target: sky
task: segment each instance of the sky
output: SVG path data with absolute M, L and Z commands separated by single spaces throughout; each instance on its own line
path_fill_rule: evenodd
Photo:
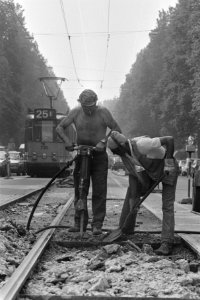
M 74 107 L 78 104 L 77 100 L 81 92 L 85 89 L 93 89 L 97 94 L 100 102 L 118 97 L 120 93 L 120 87 L 125 81 L 126 77 L 135 61 L 138 53 L 147 46 L 150 40 L 149 32 L 155 28 L 157 24 L 156 21 L 159 16 L 159 11 L 163 10 L 167 11 L 171 5 L 174 8 L 179 0 L 14 0 L 14 2 L 20 4 L 24 10 L 25 26 L 38 44 L 39 50 L 47 61 L 48 66 L 52 68 L 56 76 L 66 78 L 61 87 L 70 108 Z

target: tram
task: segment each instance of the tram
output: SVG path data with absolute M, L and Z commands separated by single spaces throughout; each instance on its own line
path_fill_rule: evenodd
M 55 109 L 51 108 L 37 108 L 33 112 L 28 114 L 26 118 L 25 127 L 25 141 L 26 171 L 28 176 L 35 177 L 51 177 L 55 175 L 60 169 L 64 167 L 66 162 L 71 159 L 71 155 L 65 148 L 63 141 L 59 137 L 56 132 L 56 128 L 58 124 L 64 116 L 63 114 L 57 113 Z M 69 137 L 70 135 L 72 141 L 75 141 L 75 131 L 72 126 L 71 126 L 66 133 Z

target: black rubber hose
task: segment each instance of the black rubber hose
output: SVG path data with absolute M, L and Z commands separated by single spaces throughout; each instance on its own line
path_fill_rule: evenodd
M 27 224 L 26 229 L 29 230 L 31 221 L 35 210 L 36 209 L 39 202 L 46 191 L 57 177 L 67 169 L 73 162 L 76 158 L 76 157 L 70 161 L 68 161 L 66 166 L 65 166 L 54 175 L 53 177 L 42 190 L 39 196 L 35 202 L 29 217 Z

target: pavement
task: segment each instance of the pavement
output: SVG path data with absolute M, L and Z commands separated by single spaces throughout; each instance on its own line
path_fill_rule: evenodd
M 32 195 L 39 191 L 49 182 L 50 178 L 33 178 L 26 176 L 12 176 L 8 178 L 6 177 L 0 177 L 0 206 L 3 207 L 7 206 L 9 204 L 17 201 L 24 198 L 28 195 Z
M 175 216 L 175 230 L 178 231 L 182 231 L 185 233 L 194 232 L 196 233 L 200 233 L 200 212 L 194 211 L 193 210 L 193 205 L 190 200 L 189 203 L 185 204 L 181 204 L 181 203 L 183 199 L 188 199 L 188 189 L 187 191 L 188 186 L 186 185 L 181 188 L 180 187 L 179 183 L 177 184 L 176 195 L 176 200 L 174 204 Z M 162 194 L 160 193 L 152 193 L 143 203 L 144 206 L 160 219 L 162 219 Z
M 186 183 L 181 189 L 179 182 L 182 179 L 179 176 L 176 193 L 176 200 L 174 204 L 175 216 L 175 231 L 200 257 L 200 212 L 193 210 L 193 203 L 183 204 L 178 203 L 183 201 L 182 200 L 188 199 L 188 184 L 186 180 L 185 183 Z M 162 221 L 162 203 L 161 194 L 157 193 L 153 193 L 143 202 L 143 206 L 149 210 L 157 217 Z M 200 202 L 200 199 L 195 200 Z M 191 193 L 189 197 L 192 197 Z

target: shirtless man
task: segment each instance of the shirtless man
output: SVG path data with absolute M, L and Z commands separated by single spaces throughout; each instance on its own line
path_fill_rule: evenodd
M 96 147 L 96 151 L 94 151 L 91 159 L 90 174 L 92 181 L 92 213 L 93 211 L 92 227 L 93 235 L 98 235 L 102 233 L 102 227 L 106 212 L 107 179 L 108 167 L 108 158 L 106 150 L 107 141 L 106 134 L 107 128 L 116 131 L 121 132 L 121 130 L 116 122 L 107 108 L 99 106 L 96 103 L 98 98 L 94 91 L 87 89 L 81 93 L 78 100 L 81 105 L 71 110 L 68 116 L 63 119 L 57 127 L 57 132 L 64 142 L 67 150 L 73 151 L 73 145 L 69 138 L 65 133 L 65 130 L 69 125 L 74 124 L 77 134 L 77 145 L 88 145 Z M 72 232 L 80 232 L 80 213 L 76 208 L 77 203 L 79 196 L 79 192 L 78 188 L 79 182 L 80 161 L 78 159 L 75 163 L 74 175 L 75 197 L 74 207 L 75 206 L 74 226 L 68 230 Z M 86 210 L 84 218 L 84 230 L 86 230 L 88 222 L 88 213 Z M 85 191 L 85 197 L 87 197 L 89 188 L 89 181 L 87 191 Z

